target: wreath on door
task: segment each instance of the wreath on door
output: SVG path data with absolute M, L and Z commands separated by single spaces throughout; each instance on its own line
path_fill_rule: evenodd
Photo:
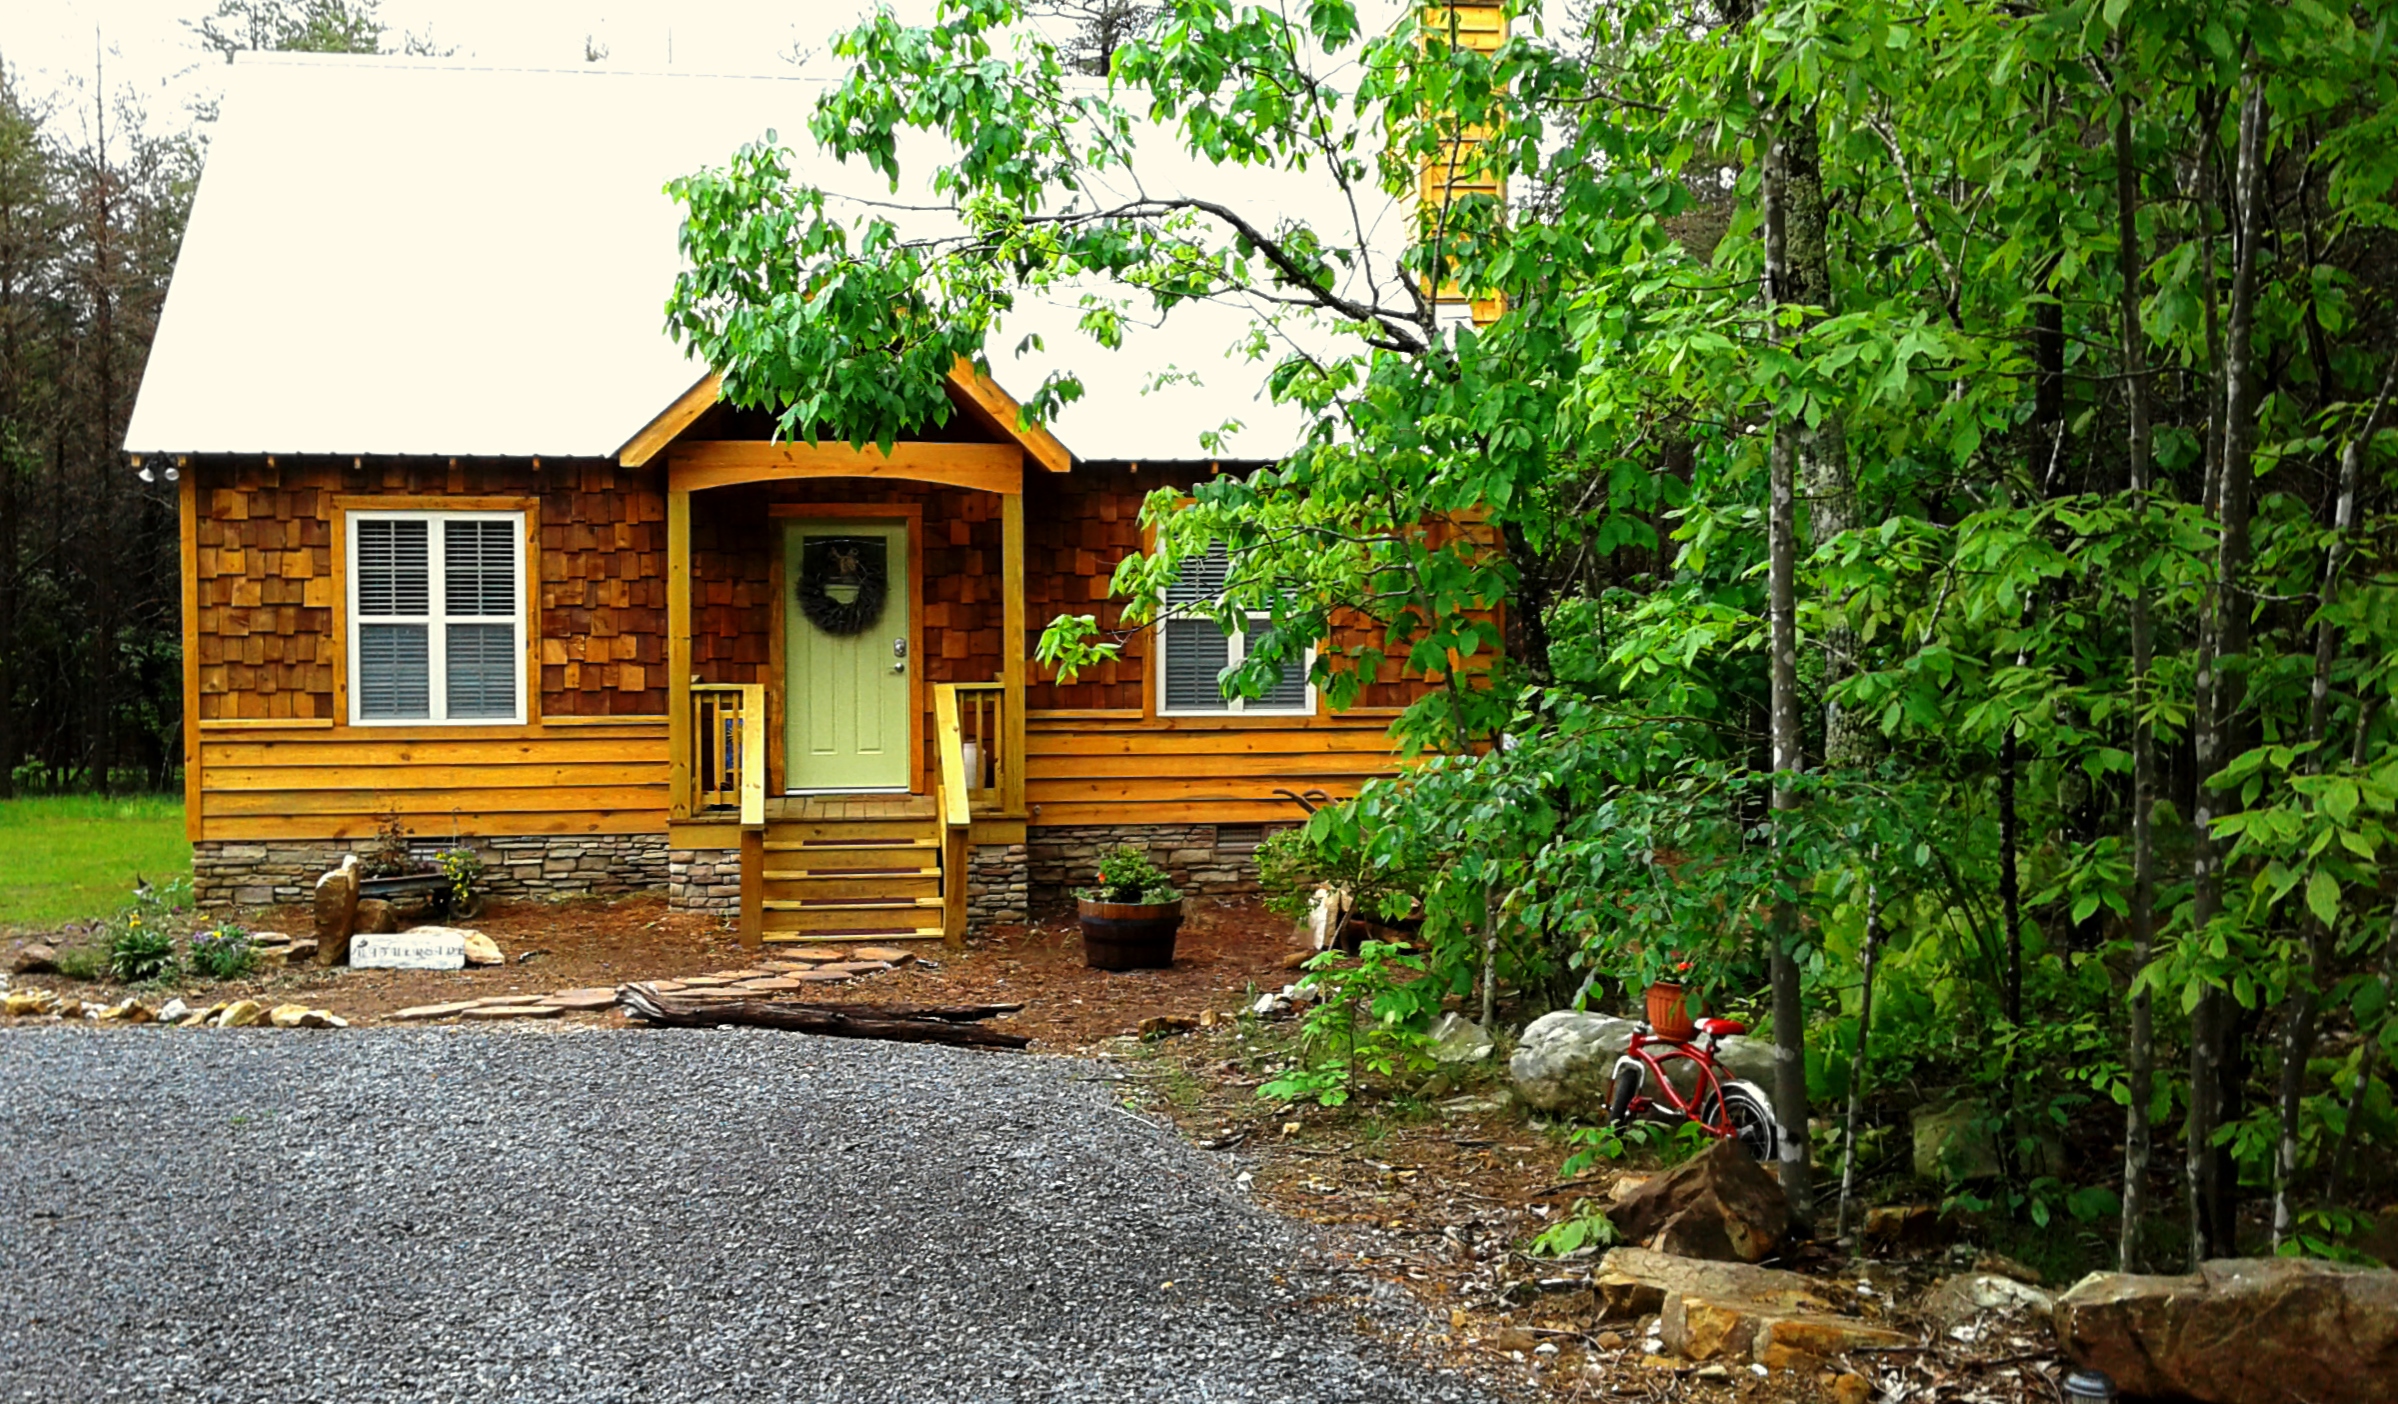
M 796 594 L 803 616 L 825 633 L 842 637 L 854 636 L 874 627 L 882 616 L 888 596 L 887 541 L 879 537 L 826 537 L 804 538 Z

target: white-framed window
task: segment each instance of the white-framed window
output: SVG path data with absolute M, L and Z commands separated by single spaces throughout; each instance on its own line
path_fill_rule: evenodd
M 1228 635 L 1214 616 L 1179 616 L 1174 607 L 1211 603 L 1222 593 L 1229 570 L 1228 553 L 1218 542 L 1202 557 L 1187 560 L 1167 594 L 1167 612 L 1158 625 L 1159 712 L 1167 714 L 1268 714 L 1309 715 L 1315 711 L 1315 696 L 1308 675 L 1314 657 L 1311 647 L 1301 668 L 1285 668 L 1272 687 L 1258 697 L 1227 696 L 1220 678 L 1226 669 L 1242 662 L 1252 644 L 1268 631 L 1270 615 L 1249 613 L 1246 628 Z
M 454 512 L 354 510 L 347 515 L 348 665 L 352 723 L 365 725 L 418 723 L 521 724 L 526 718 L 524 654 L 524 513 L 511 511 Z

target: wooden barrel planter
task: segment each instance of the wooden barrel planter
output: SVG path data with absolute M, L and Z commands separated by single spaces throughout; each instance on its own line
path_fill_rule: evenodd
M 1176 936 L 1183 919 L 1183 904 L 1179 900 L 1167 903 L 1123 903 L 1077 898 L 1086 965 L 1091 968 L 1112 971 L 1167 968 L 1173 963 Z

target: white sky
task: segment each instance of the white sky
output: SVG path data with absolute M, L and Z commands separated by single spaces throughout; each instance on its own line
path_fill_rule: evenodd
M 507 66 L 562 67 L 583 64 L 586 35 L 609 52 L 602 67 L 741 73 L 791 71 L 783 58 L 797 48 L 825 51 L 830 37 L 871 9 L 871 0 L 710 0 L 700 5 L 684 0 L 385 0 L 378 13 L 389 26 L 386 44 L 396 49 L 404 32 L 429 37 L 438 47 L 455 47 L 456 57 Z M 0 5 L 0 56 L 34 99 L 88 100 L 96 58 L 105 64 L 107 89 L 135 94 L 161 129 L 182 125 L 193 102 L 211 100 L 222 85 L 223 61 L 202 48 L 184 22 L 214 12 L 215 0 L 8 0 Z M 930 0 L 903 0 L 893 6 L 903 14 L 930 13 Z

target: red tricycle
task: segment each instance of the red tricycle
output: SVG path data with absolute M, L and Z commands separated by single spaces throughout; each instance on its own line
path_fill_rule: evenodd
M 1634 1118 L 1657 1117 L 1692 1121 L 1719 1138 L 1737 1138 L 1761 1164 L 1774 1164 L 1782 1135 L 1766 1093 L 1751 1082 L 1726 1078 L 1714 1054 L 1717 1039 L 1747 1032 L 1739 1021 L 1701 1016 L 1693 1020 L 1679 1013 L 1680 990 L 1672 990 L 1672 1002 L 1681 1027 L 1662 1034 L 1649 1023 L 1640 1023 L 1614 1067 L 1610 1103 L 1610 1126 L 1621 1127 Z M 1668 1075 L 1669 1064 L 1688 1062 L 1693 1070 L 1687 1099 Z M 1644 1081 L 1653 1082 L 1663 1101 L 1653 1099 L 1642 1091 Z

